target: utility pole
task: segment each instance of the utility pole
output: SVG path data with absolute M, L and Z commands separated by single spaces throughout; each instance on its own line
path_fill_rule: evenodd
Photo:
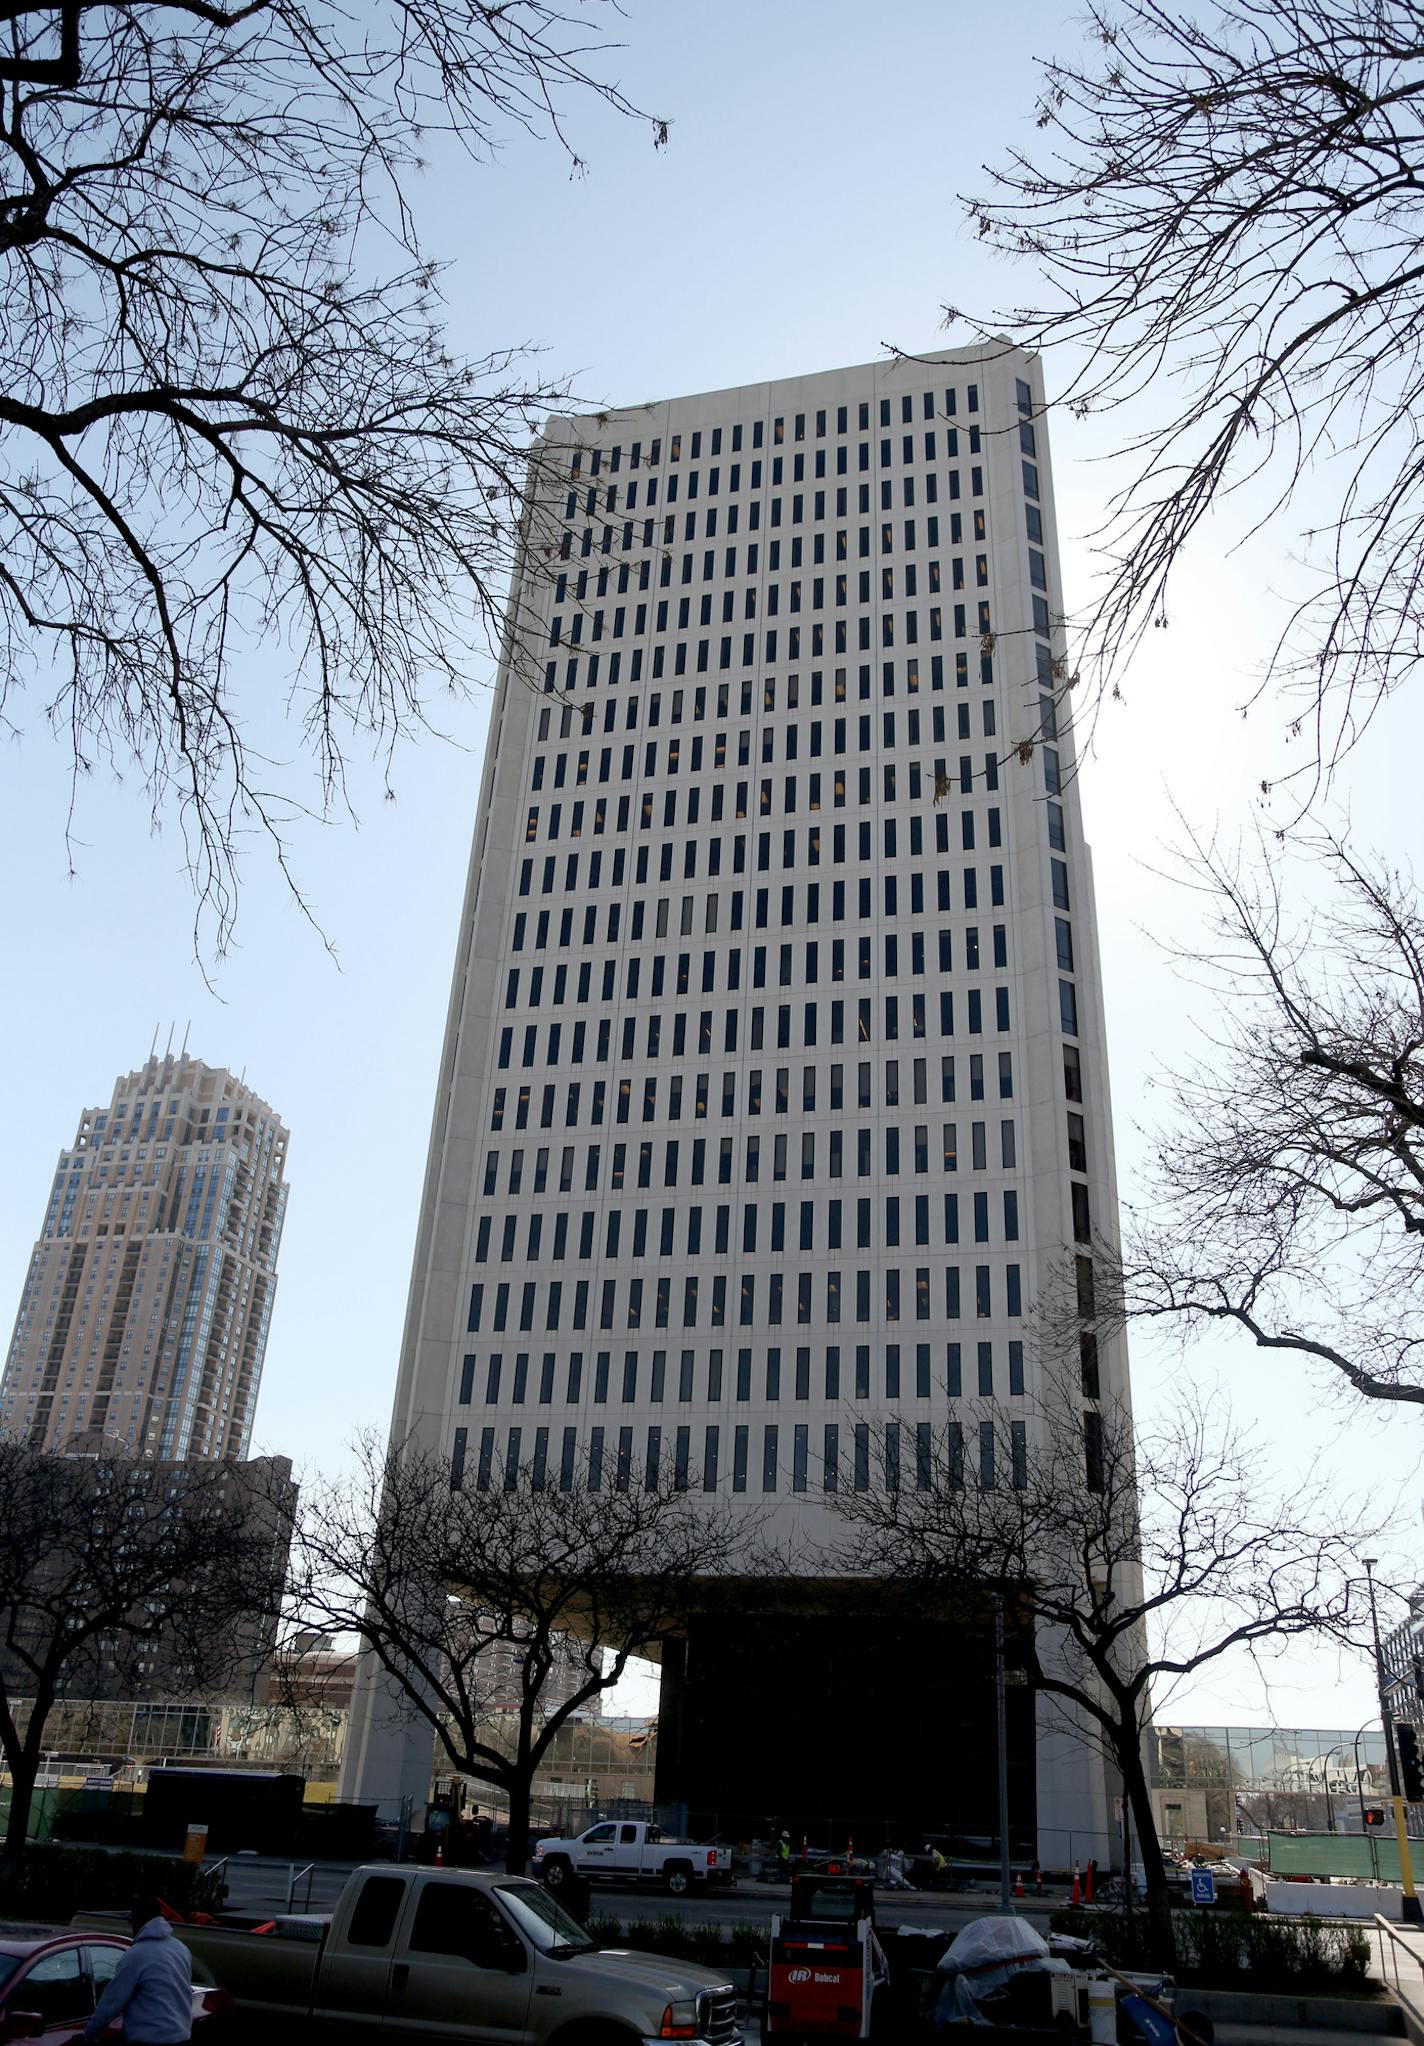
M 1424 1912 L 1415 1888 L 1408 1842 L 1406 1810 L 1397 1756 L 1392 1717 L 1388 1701 L 1377 1610 L 1374 1574 L 1377 1558 L 1361 1557 L 1367 1576 L 1378 1696 L 1390 1779 L 1391 1797 L 1403 1890 L 1403 1921 L 1424 1924 Z
M 1002 1592 L 992 1593 L 994 1622 L 998 1780 L 998 1815 L 1000 1874 L 1000 1915 L 1016 1915 L 1012 1899 L 1008 1817 L 1005 1636 Z

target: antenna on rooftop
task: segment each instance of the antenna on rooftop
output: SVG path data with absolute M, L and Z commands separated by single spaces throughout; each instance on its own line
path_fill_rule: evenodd
M 171 1047 L 174 1025 L 170 1023 L 170 1028 L 167 1041 L 165 1048 L 165 1061 L 171 1056 Z
M 153 1060 L 156 1050 L 156 1043 L 158 1031 L 161 1026 L 161 1022 L 156 1022 L 150 1048 L 149 1059 Z
M 187 1051 L 188 1038 L 191 1028 L 191 1018 L 185 1026 L 185 1032 L 180 1053 L 180 1058 L 186 1057 Z

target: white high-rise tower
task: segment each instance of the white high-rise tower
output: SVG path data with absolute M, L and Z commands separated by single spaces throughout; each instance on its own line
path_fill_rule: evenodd
M 589 1459 L 600 1483 L 643 1484 L 650 1472 L 815 1519 L 831 1486 L 919 1481 L 934 1443 L 957 1426 L 969 1481 L 1013 1482 L 989 1463 L 1036 1391 L 1027 1313 L 1046 1272 L 1115 1228 L 1115 1196 L 1091 882 L 1067 731 L 1054 726 L 1060 590 L 1038 363 L 1001 344 L 718 392 L 550 426 L 542 444 L 485 761 L 395 1408 L 395 1429 L 441 1446 L 456 1484 L 487 1487 L 526 1462 L 553 1483 Z M 993 1770 L 977 1765 L 991 1707 L 978 1642 L 934 1631 L 892 1640 L 851 1610 L 759 1627 L 750 1609 L 670 1648 L 659 1785 L 705 1818 L 820 1811 L 838 1699 L 853 1705 L 863 1780 L 842 1795 L 893 1830 L 940 1820 L 972 1831 Z M 1107 1854 L 1111 1812 L 1100 1762 L 1033 1714 L 1016 1700 L 1015 1823 L 1052 1856 Z M 422 1795 L 430 1746 L 384 1725 L 361 1696 L 346 1786 L 361 1796 Z M 1083 1413 L 1126 1386 L 1121 1344 L 1084 1328 Z

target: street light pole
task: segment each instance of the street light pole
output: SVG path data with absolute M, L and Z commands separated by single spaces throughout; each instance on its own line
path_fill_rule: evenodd
M 1005 1640 L 1003 1594 L 996 1591 L 991 1595 L 994 1615 L 998 1784 L 998 1815 L 1000 1874 L 1000 1915 L 1016 1915 L 1012 1899 L 1008 1815 Z
M 1376 1678 L 1381 1720 L 1385 1740 L 1393 1813 L 1403 1889 L 1403 1921 L 1424 1924 L 1424 1914 L 1415 1887 L 1409 1850 L 1405 1805 L 1396 1752 L 1392 1717 L 1388 1703 L 1374 1580 L 1375 1558 L 1363 1556 L 1362 1562 L 1366 1571 L 1371 1618 Z
M 1329 1761 L 1337 1751 L 1343 1755 L 1344 1750 L 1343 1743 L 1336 1743 L 1326 1754 L 1323 1765 L 1324 1771 L 1323 1785 L 1327 1811 L 1327 1831 L 1333 1835 L 1337 1830 L 1334 1815 L 1333 1802 L 1329 1780 Z

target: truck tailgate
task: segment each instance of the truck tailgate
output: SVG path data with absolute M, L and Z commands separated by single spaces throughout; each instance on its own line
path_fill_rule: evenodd
M 278 1931 L 267 1933 L 183 1924 L 173 1929 L 214 1983 L 232 1993 L 240 2017 L 305 2014 L 312 2006 L 315 1979 L 324 1941 L 305 1930 L 298 1936 Z

